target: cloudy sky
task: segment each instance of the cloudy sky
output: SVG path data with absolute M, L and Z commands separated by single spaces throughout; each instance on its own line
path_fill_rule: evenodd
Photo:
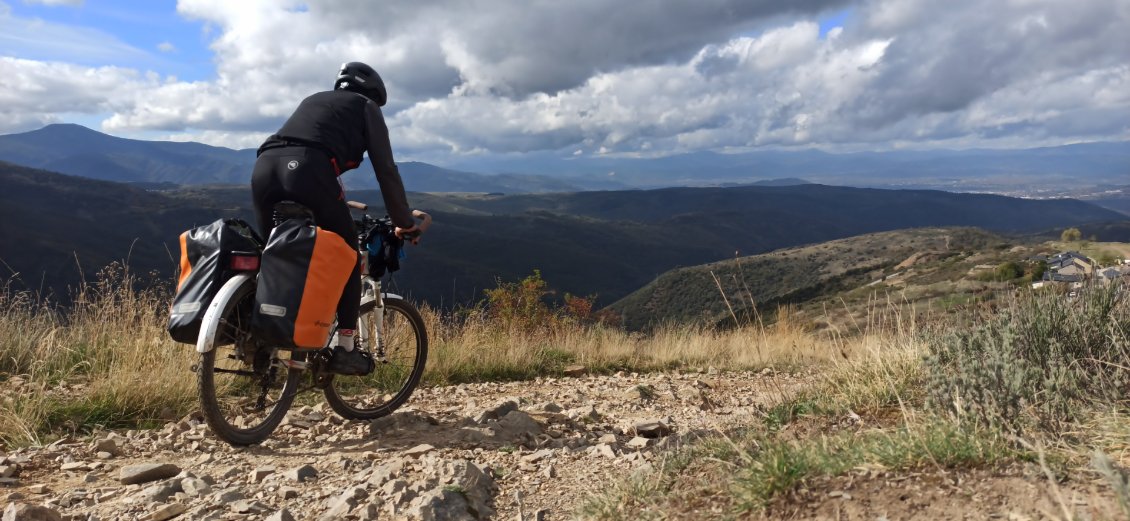
M 610 154 L 651 156 L 700 150 L 737 151 L 761 148 L 814 147 L 830 150 L 883 150 L 895 148 L 1023 147 L 1084 141 L 1130 139 L 1130 0 L 470 0 L 182 0 L 178 1 L 0 0 L 0 133 L 22 132 L 55 122 L 75 122 L 115 135 L 153 139 L 193 140 L 234 148 L 253 147 L 280 125 L 303 96 L 330 87 L 341 61 L 362 60 L 378 68 L 388 85 L 390 101 L 385 108 L 397 157 L 440 162 L 457 156 L 539 152 L 570 156 Z

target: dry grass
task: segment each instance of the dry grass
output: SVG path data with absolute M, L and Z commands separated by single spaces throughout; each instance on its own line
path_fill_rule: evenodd
M 99 427 L 138 427 L 181 416 L 196 408 L 195 377 L 189 368 L 197 358 L 192 347 L 172 342 L 165 330 L 169 293 L 166 287 L 137 290 L 138 281 L 114 266 L 102 272 L 98 282 L 85 287 L 75 295 L 74 305 L 64 311 L 44 305 L 24 293 L 0 292 L 0 445 L 36 444 L 72 432 L 83 432 Z M 773 325 L 751 324 L 725 331 L 689 326 L 666 326 L 647 334 L 631 333 L 612 326 L 572 319 L 553 310 L 538 310 L 537 320 L 503 320 L 486 307 L 445 315 L 427 308 L 422 309 L 430 336 L 430 350 L 425 384 L 522 379 L 561 374 L 566 365 L 581 364 L 590 372 L 666 370 L 676 367 L 725 370 L 802 367 L 833 364 L 870 355 L 883 340 L 879 335 L 831 336 L 814 334 L 789 319 L 789 310 L 782 311 Z
M 714 368 L 721 370 L 733 370 L 770 367 L 795 367 L 829 363 L 865 350 L 866 339 L 838 340 L 811 333 L 785 320 L 766 327 L 751 325 L 736 329 L 720 331 L 698 326 L 666 326 L 647 333 L 629 333 L 613 326 L 572 324 L 561 327 L 534 329 L 502 327 L 485 312 L 477 312 L 458 321 L 443 317 L 431 310 L 424 310 L 432 345 L 426 378 L 437 383 L 517 378 L 559 373 L 566 365 L 579 364 L 596 373 L 620 369 L 640 371 L 661 370 L 677 367 Z
M 194 400 L 195 382 L 189 367 L 195 358 L 192 350 L 172 342 L 164 329 L 168 300 L 160 289 L 135 291 L 133 277 L 112 266 L 104 271 L 98 283 L 80 289 L 70 310 L 63 314 L 21 293 L 0 293 L 0 387 L 4 390 L 0 403 L 0 444 L 41 442 L 44 436 L 101 425 L 106 426 L 136 425 L 186 411 Z

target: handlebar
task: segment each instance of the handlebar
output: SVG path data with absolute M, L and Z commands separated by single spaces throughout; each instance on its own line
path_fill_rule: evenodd
M 395 234 L 398 238 L 410 241 L 415 244 L 420 236 L 422 234 L 428 230 L 432 223 L 432 217 L 427 213 L 420 210 L 413 210 L 412 213 L 413 218 L 419 220 L 416 231 L 404 234 L 400 233 Z M 365 215 L 361 220 L 357 221 L 361 235 L 366 235 L 370 229 L 376 226 L 380 226 L 387 229 L 387 233 L 391 234 L 397 229 L 387 217 L 380 219 L 375 218 Z M 353 209 L 364 211 L 368 210 L 368 205 L 364 203 L 356 201 L 346 201 L 347 206 Z

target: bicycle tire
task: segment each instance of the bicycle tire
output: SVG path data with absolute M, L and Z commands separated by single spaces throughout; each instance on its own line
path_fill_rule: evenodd
M 400 298 L 386 298 L 384 302 L 385 316 L 383 321 L 386 344 L 385 362 L 378 361 L 372 374 L 364 376 L 333 376 L 324 390 L 325 397 L 332 410 L 343 418 L 357 420 L 370 420 L 391 414 L 408 400 L 419 383 L 426 365 L 428 340 L 423 318 L 414 306 Z M 359 315 L 359 329 L 364 330 L 373 320 L 366 320 L 367 316 L 377 311 L 376 301 L 363 303 Z M 410 350 L 411 364 L 407 367 L 401 362 L 408 358 Z M 360 348 L 372 350 L 373 346 L 365 345 L 362 341 Z M 362 334 L 359 339 L 364 339 L 366 335 Z
M 285 376 L 278 374 L 279 368 L 272 363 L 278 352 L 252 355 L 252 362 L 249 367 L 246 357 L 238 357 L 236 349 L 246 347 L 254 342 L 249 330 L 251 309 L 254 304 L 255 282 L 253 278 L 236 291 L 226 304 L 221 317 L 221 326 L 216 329 L 213 349 L 201 354 L 198 369 L 198 391 L 202 412 L 207 424 L 219 438 L 234 446 L 244 446 L 257 444 L 267 439 L 281 422 L 295 397 L 302 371 L 295 369 L 287 369 Z M 259 385 L 251 384 L 250 389 L 257 393 L 263 392 L 263 383 L 275 384 L 281 379 L 282 385 L 277 391 L 274 402 L 260 421 L 239 421 L 247 416 L 238 412 L 246 399 L 227 392 L 217 393 L 216 374 L 224 375 L 222 386 L 240 385 L 255 378 L 261 378 Z M 234 375 L 216 371 L 218 359 L 224 364 L 233 366 L 231 370 L 249 371 L 259 376 Z M 266 373 L 254 369 L 255 356 L 268 356 Z M 292 352 L 291 357 L 295 360 L 305 359 L 305 353 Z

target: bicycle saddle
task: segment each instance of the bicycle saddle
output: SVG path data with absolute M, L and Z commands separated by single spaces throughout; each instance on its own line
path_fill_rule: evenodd
M 286 200 L 276 203 L 273 207 L 274 222 L 276 226 L 283 221 L 292 218 L 313 218 L 313 212 L 306 206 L 300 203 L 293 201 Z

